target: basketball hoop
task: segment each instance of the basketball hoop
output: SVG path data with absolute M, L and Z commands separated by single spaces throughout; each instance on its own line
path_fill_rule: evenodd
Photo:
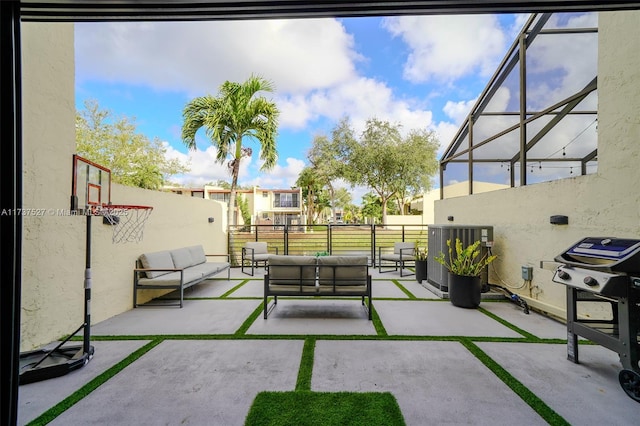
M 113 205 L 103 205 L 99 211 L 99 214 L 102 215 L 107 222 L 113 226 L 112 243 L 140 242 L 143 237 L 144 226 L 153 209 L 151 206 L 125 205 Z

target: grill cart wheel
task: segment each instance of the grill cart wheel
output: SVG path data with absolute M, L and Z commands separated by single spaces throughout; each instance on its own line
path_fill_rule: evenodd
M 640 402 L 640 374 L 630 370 L 622 370 L 619 374 L 619 381 L 621 386 L 628 396 L 635 400 L 636 402 Z

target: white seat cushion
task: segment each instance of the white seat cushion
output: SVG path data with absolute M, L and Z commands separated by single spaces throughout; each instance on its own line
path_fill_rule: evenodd
M 246 252 L 246 256 L 250 256 L 253 252 L 254 256 L 258 254 L 267 254 L 268 252 L 267 243 L 265 242 L 248 242 L 245 244 Z
M 170 251 L 161 251 L 155 252 L 142 254 L 139 258 L 141 264 L 143 268 L 149 269 L 166 268 L 168 269 L 175 268 L 172 257 Z M 168 271 L 147 271 L 145 275 L 149 278 L 153 278 L 158 277 L 164 275 L 168 273 Z

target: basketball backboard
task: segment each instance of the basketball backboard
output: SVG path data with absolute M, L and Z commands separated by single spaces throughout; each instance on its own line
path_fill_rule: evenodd
M 71 211 L 83 214 L 88 207 L 100 206 L 110 204 L 111 178 L 109 169 L 74 154 L 73 159 L 72 193 L 71 198 Z

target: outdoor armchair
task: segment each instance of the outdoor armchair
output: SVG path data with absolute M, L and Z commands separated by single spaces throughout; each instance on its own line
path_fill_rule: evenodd
M 396 242 L 394 245 L 393 253 L 383 253 L 383 247 L 378 247 L 378 264 L 380 273 L 395 271 L 398 271 L 398 267 L 400 270 L 400 276 L 402 277 L 406 262 L 415 262 L 415 242 Z M 383 262 L 389 263 L 392 262 L 395 264 L 395 269 L 382 270 Z M 413 273 L 409 273 L 408 275 L 413 275 Z
M 268 251 L 268 246 L 266 242 L 247 242 L 242 249 L 241 271 L 252 276 L 254 275 L 254 268 L 261 264 L 266 268 L 270 254 Z M 245 272 L 244 267 L 251 265 L 251 272 Z M 278 255 L 278 248 L 275 246 L 275 254 Z

